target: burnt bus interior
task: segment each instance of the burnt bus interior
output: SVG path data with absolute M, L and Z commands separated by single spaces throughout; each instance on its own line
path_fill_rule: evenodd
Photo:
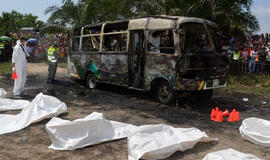
M 221 53 L 217 53 L 214 46 L 206 25 L 199 23 L 185 23 L 180 26 L 179 31 L 180 43 L 180 47 L 182 55 L 179 59 L 179 68 L 178 70 L 181 78 L 190 79 L 200 80 L 204 80 L 216 78 L 226 78 L 226 68 L 228 65 L 228 61 L 226 55 L 222 55 Z

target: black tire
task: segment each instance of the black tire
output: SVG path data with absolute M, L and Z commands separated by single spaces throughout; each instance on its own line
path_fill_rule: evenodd
M 191 97 L 192 97 L 192 100 L 203 102 L 207 102 L 208 101 L 212 98 L 213 94 L 214 89 L 213 91 L 213 89 L 208 89 L 210 90 L 205 90 L 197 91 L 194 93 L 193 93 Z
M 165 104 L 171 104 L 175 101 L 175 97 L 173 89 L 171 87 L 168 82 L 164 81 L 162 81 L 158 82 L 155 86 L 155 90 L 154 88 L 156 98 L 160 103 Z
M 95 74 L 89 73 L 91 74 L 88 74 L 86 81 L 86 86 L 91 89 L 95 89 L 97 87 L 96 78 L 94 75 Z

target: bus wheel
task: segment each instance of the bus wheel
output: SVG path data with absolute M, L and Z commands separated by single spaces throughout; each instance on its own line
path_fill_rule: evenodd
M 91 89 L 95 89 L 96 87 L 96 79 L 94 75 L 95 74 L 90 73 L 87 77 L 87 81 L 86 85 Z
M 174 92 L 173 91 L 171 87 L 168 82 L 164 81 L 160 81 L 156 86 L 155 92 L 157 100 L 161 103 L 164 104 L 170 104 L 174 102 L 175 98 Z

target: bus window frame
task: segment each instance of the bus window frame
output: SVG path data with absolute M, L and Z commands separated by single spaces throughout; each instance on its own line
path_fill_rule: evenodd
M 88 35 L 84 35 L 80 36 L 81 38 L 81 43 L 80 52 L 85 53 L 89 53 L 93 54 L 100 53 L 101 47 L 102 38 L 101 40 L 102 36 L 102 34 L 90 34 Z M 83 38 L 88 37 L 96 37 L 99 36 L 100 37 L 99 46 L 99 50 L 97 51 L 86 51 L 82 50 L 81 46 L 82 48 Z
M 102 49 L 101 47 L 101 49 L 103 53 L 112 54 L 122 54 L 126 53 L 127 55 L 128 51 L 129 37 L 129 30 L 125 30 L 127 31 L 115 32 L 103 33 L 102 36 L 102 41 L 101 45 L 102 43 Z M 124 51 L 108 51 L 104 49 L 106 48 L 103 48 L 104 46 L 104 36 L 111 35 L 118 35 L 120 34 L 126 34 L 127 37 L 126 42 L 126 50 Z
M 98 24 L 100 25 L 87 26 L 83 27 L 81 32 L 81 36 L 85 36 L 94 35 L 101 35 L 102 32 L 103 34 L 103 24 Z M 101 29 L 100 28 L 100 33 L 92 34 L 84 34 L 84 30 L 88 28 L 95 28 L 96 27 L 100 27 Z
M 179 44 L 179 36 L 177 34 L 177 29 L 173 28 L 163 28 L 161 29 L 157 29 L 145 30 L 147 31 L 146 33 L 147 37 L 146 35 L 145 48 L 145 53 L 146 55 L 163 56 L 170 58 L 174 58 L 178 56 L 180 54 L 180 50 L 178 46 L 176 45 Z M 167 30 L 171 30 L 173 32 L 174 48 L 174 54 L 162 53 L 161 52 L 159 53 L 151 51 L 148 50 L 149 40 L 149 38 L 150 32 L 161 31 L 165 31 Z

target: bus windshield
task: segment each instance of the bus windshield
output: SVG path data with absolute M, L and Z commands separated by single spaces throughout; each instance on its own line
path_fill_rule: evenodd
M 179 31 L 180 42 L 180 46 L 182 53 L 187 54 L 197 54 L 213 51 L 214 49 L 211 39 L 204 25 L 200 23 L 185 23 L 180 26 Z

